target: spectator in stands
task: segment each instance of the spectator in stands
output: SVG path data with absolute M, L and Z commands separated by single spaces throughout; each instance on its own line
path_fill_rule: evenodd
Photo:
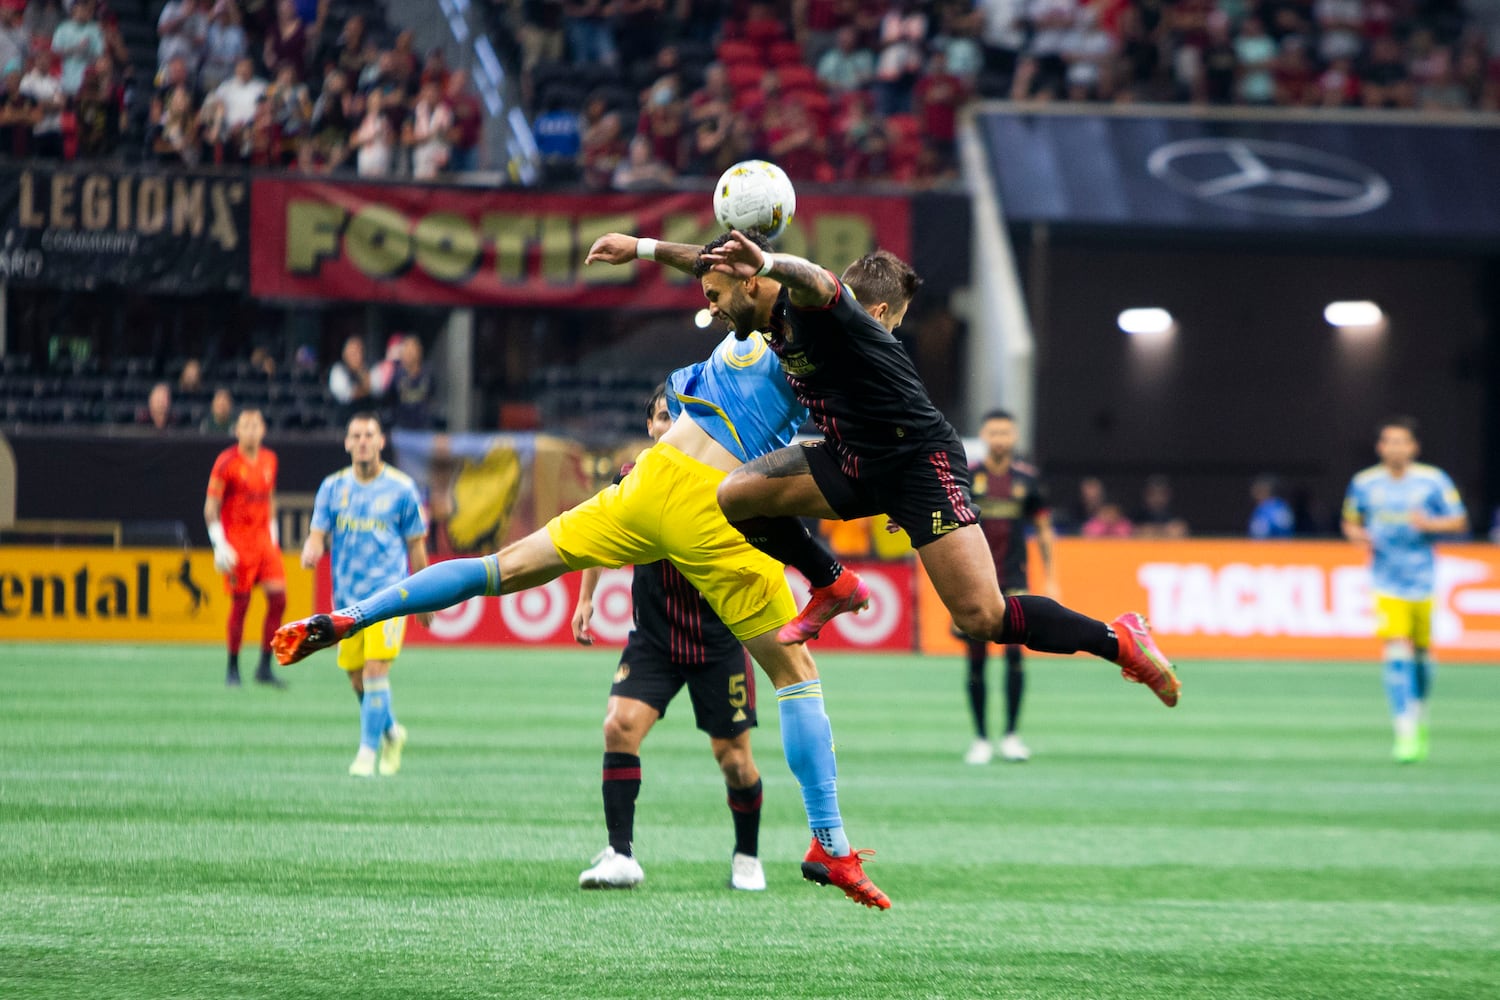
M 188 359 L 184 364 L 177 381 L 177 392 L 179 396 L 187 397 L 201 393 L 204 389 L 202 374 L 202 363 L 196 359 Z
M 391 427 L 424 430 L 433 428 L 434 381 L 430 367 L 424 363 L 422 342 L 416 335 L 407 335 L 400 340 L 399 360 L 385 393 L 386 401 L 391 413 Z
M 169 429 L 175 423 L 172 409 L 172 397 L 170 385 L 164 381 L 154 385 L 150 391 L 145 408 L 137 412 L 137 423 L 146 425 L 157 430 Z
M 1135 530 L 1129 519 L 1124 516 L 1118 504 L 1105 500 L 1094 515 L 1082 524 L 1079 534 L 1088 538 L 1119 538 L 1130 537 Z
M 1017 65 L 1012 84 L 1012 98 L 1019 100 L 1032 99 L 1049 100 L 1063 95 L 1067 69 L 1062 53 L 1078 12 L 1077 0 L 1032 0 L 1028 13 L 1033 29 Z
M 367 45 L 372 41 L 368 36 L 365 15 L 356 13 L 349 16 L 336 37 L 322 44 L 316 58 L 314 69 L 326 73 L 331 66 L 341 71 L 350 82 L 357 81 L 366 64 L 368 56 Z
M 168 0 L 158 19 L 158 66 L 160 72 L 172 59 L 181 58 L 186 63 L 190 76 L 196 76 L 197 66 L 207 39 L 208 15 L 208 0 Z
M 371 374 L 365 359 L 365 345 L 362 337 L 352 335 L 345 341 L 340 360 L 331 367 L 328 382 L 330 392 L 336 401 L 345 407 L 348 412 L 354 412 L 361 408 L 368 408 L 372 402 Z
M 954 155 L 959 107 L 970 97 L 962 79 L 948 71 L 946 50 L 936 49 L 929 58 L 927 70 L 915 87 L 915 111 L 921 120 L 923 136 L 945 161 L 951 161 Z
M 264 345 L 253 348 L 249 356 L 249 363 L 253 371 L 270 379 L 274 379 L 277 371 L 277 363 L 274 355 Z
M 42 158 L 61 159 L 63 155 L 62 116 L 66 103 L 60 80 L 54 72 L 56 60 L 50 49 L 43 48 L 35 54 L 31 68 L 19 81 L 19 91 L 33 103 L 38 112 L 31 127 L 30 153 Z
M 1359 65 L 1359 95 L 1364 107 L 1389 108 L 1407 108 L 1415 105 L 1414 90 L 1400 44 L 1394 37 L 1386 36 L 1373 40 L 1368 58 Z
M 29 52 L 31 36 L 23 23 L 24 0 L 5 0 L 0 6 L 0 74 L 8 73 L 13 69 L 19 70 Z
M 151 149 L 157 161 L 163 164 L 191 166 L 197 164 L 199 156 L 199 127 L 198 112 L 194 105 L 191 91 L 185 86 L 179 86 L 169 96 L 161 120 L 156 123 L 151 142 Z
M 254 118 L 257 105 L 267 90 L 267 82 L 254 75 L 254 62 L 248 56 L 240 59 L 235 65 L 234 74 L 218 86 L 214 93 L 224 105 L 226 125 L 231 136 L 237 135 L 248 127 Z
M 727 168 L 747 157 L 749 151 L 748 130 L 728 104 L 704 107 L 694 122 L 689 141 L 684 174 L 718 178 Z
M 418 59 L 414 46 L 414 33 L 408 29 L 398 33 L 390 52 L 390 74 L 397 84 L 404 98 L 411 95 L 420 85 Z
M 1188 523 L 1174 511 L 1172 504 L 1173 497 L 1170 482 L 1165 476 L 1153 475 L 1147 479 L 1142 495 L 1142 506 L 1133 518 L 1136 535 L 1140 537 L 1173 538 L 1186 537 L 1189 533 Z
M 984 55 L 984 72 L 997 84 L 985 92 L 990 95 L 997 96 L 1009 93 L 1011 80 L 1026 39 L 1026 12 L 1027 0 L 976 0 L 976 9 L 981 25 L 979 36 Z
M 670 187 L 677 177 L 669 165 L 656 158 L 651 141 L 643 135 L 637 135 L 629 141 L 627 157 L 618 164 L 612 178 L 611 187 L 616 190 L 629 191 L 662 190 Z
M 867 91 L 850 94 L 844 112 L 836 123 L 842 179 L 875 178 L 885 176 L 889 170 L 889 139 L 880 122 L 871 114 L 871 99 Z
M 616 48 L 621 64 L 629 67 L 659 51 L 663 35 L 663 21 L 667 18 L 666 0 L 614 0 L 608 6 L 612 19 Z
M 13 69 L 5 74 L 3 86 L 3 98 L 0 102 L 0 155 L 10 155 L 21 159 L 29 154 L 32 126 L 39 116 L 39 112 L 34 101 L 20 89 L 23 76 L 19 69 Z
M 468 72 L 462 68 L 453 70 L 448 76 L 445 87 L 445 101 L 449 109 L 453 124 L 450 139 L 449 172 L 468 172 L 477 169 L 479 148 L 484 122 L 484 108 L 470 86 Z
M 814 180 L 819 165 L 824 162 L 824 147 L 812 118 L 800 103 L 790 100 L 781 100 L 769 108 L 763 121 L 766 146 L 769 157 L 783 168 L 792 181 Z
M 622 125 L 618 113 L 610 110 L 602 97 L 595 95 L 586 102 L 580 146 L 584 182 L 590 187 L 601 190 L 607 188 L 612 181 L 614 172 L 626 151 Z
M 207 97 L 198 115 L 198 134 L 200 145 L 199 163 L 221 165 L 239 160 L 239 147 L 230 145 L 230 131 L 227 124 L 225 104 L 216 91 Z
M 279 146 L 274 159 L 284 165 L 297 161 L 302 144 L 310 125 L 313 107 L 308 87 L 299 78 L 292 66 L 283 63 L 277 69 L 276 78 L 267 89 L 265 99 L 271 106 L 271 115 L 277 130 Z
M 253 119 L 241 136 L 240 149 L 246 163 L 254 167 L 269 167 L 278 165 L 281 151 L 281 140 L 270 102 L 263 96 L 257 103 Z
M 984 67 L 984 51 L 974 35 L 980 20 L 958 5 L 951 5 L 941 8 L 939 32 L 931 39 L 931 46 L 944 52 L 949 71 L 960 78 L 968 90 L 972 91 L 976 89 L 979 76 Z
M 207 413 L 200 424 L 199 431 L 206 434 L 226 435 L 233 432 L 235 421 L 233 396 L 227 388 L 220 387 L 215 390 Z
M 24 24 L 30 38 L 50 39 L 59 25 L 66 19 L 66 12 L 63 0 L 30 0 L 25 7 Z
M 521 52 L 521 68 L 524 83 L 529 86 L 533 68 L 541 62 L 553 63 L 560 62 L 565 55 L 564 18 L 564 0 L 523 0 L 519 3 L 520 23 L 516 32 Z M 535 94 L 527 93 L 528 105 L 535 100 Z
M 1231 32 L 1231 25 L 1225 17 L 1211 17 L 1208 22 L 1207 41 L 1202 50 L 1201 61 L 1202 67 L 1194 97 L 1195 101 L 1218 105 L 1232 104 L 1237 98 L 1237 86 L 1240 74 L 1238 55 Z
M 1321 101 L 1319 75 L 1308 57 L 1305 43 L 1296 36 L 1281 41 L 1273 73 L 1275 84 L 1276 104 L 1297 107 L 1315 104 Z
M 928 23 L 926 15 L 915 0 L 891 0 L 880 20 L 880 50 L 875 69 L 875 89 L 878 109 L 883 114 L 907 113 L 910 109 L 913 89 L 921 71 Z
M 359 177 L 386 177 L 391 175 L 394 166 L 395 148 L 395 133 L 384 107 L 385 93 L 380 90 L 373 90 L 367 95 L 364 116 L 351 136 L 350 145 L 356 151 L 356 170 Z
M 685 103 L 678 98 L 676 75 L 669 75 L 661 78 L 645 93 L 635 133 L 648 139 L 652 149 L 652 158 L 673 170 L 682 162 L 686 125 Z
M 834 94 L 860 89 L 866 86 L 874 76 L 875 60 L 873 53 L 858 46 L 858 36 L 853 26 L 845 26 L 837 30 L 835 45 L 824 53 L 818 63 L 816 72 L 819 80 Z
M 1249 523 L 1248 533 L 1251 538 L 1263 539 L 1292 537 L 1295 532 L 1295 518 L 1291 507 L 1279 494 L 1279 484 L 1274 476 L 1263 475 L 1256 478 L 1252 483 L 1250 492 L 1255 504 Z
M 235 66 L 249 49 L 239 6 L 236 0 L 217 0 L 211 11 L 207 30 L 202 62 L 199 71 L 199 89 L 204 92 L 211 92 L 234 73 Z
M 124 106 L 124 84 L 116 72 L 113 59 L 107 53 L 100 56 L 86 72 L 75 102 L 78 157 L 84 159 L 100 158 L 113 153 L 120 135 L 120 124 Z
M 1055 522 L 1063 533 L 1081 533 L 1083 527 L 1099 513 L 1107 499 L 1104 483 L 1097 477 L 1089 476 L 1079 480 L 1075 503 L 1070 507 L 1055 510 Z
M 1364 13 L 1362 0 L 1316 0 L 1312 5 L 1312 13 L 1318 25 L 1318 55 L 1323 62 L 1330 63 L 1340 59 L 1354 59 L 1361 53 L 1363 46 Z
M 1346 58 L 1340 58 L 1333 61 L 1317 78 L 1314 90 L 1317 96 L 1317 104 L 1327 108 L 1335 108 L 1351 106 L 1357 102 L 1360 94 L 1361 82 L 1355 71 L 1353 60 Z
M 299 164 L 304 172 L 322 171 L 329 174 L 339 169 L 348 157 L 355 124 L 354 99 L 350 91 L 346 74 L 338 68 L 331 68 L 326 75 L 321 93 L 313 108 L 308 141 L 302 146 Z
M 435 79 L 428 79 L 423 83 L 402 135 L 402 142 L 410 151 L 413 177 L 418 180 L 433 180 L 448 167 L 449 146 L 453 124 L 452 112 L 444 101 L 440 83 Z
M 300 79 L 305 74 L 308 51 L 308 27 L 299 16 L 295 0 L 279 0 L 276 9 L 276 22 L 266 36 L 263 48 L 263 61 L 269 72 L 276 74 L 283 65 L 291 67 L 296 77 Z
M 1274 41 L 1268 34 L 1260 17 L 1252 14 L 1241 23 L 1238 34 L 1233 43 L 1239 70 L 1237 87 L 1239 101 L 1252 105 L 1270 105 L 1275 99 L 1274 67 L 1276 63 L 1277 49 Z
M 94 19 L 93 0 L 74 0 L 69 17 L 56 28 L 51 40 L 52 51 L 61 61 L 60 83 L 64 94 L 70 97 L 76 94 L 82 83 L 85 70 L 105 51 L 104 38 L 100 26 Z

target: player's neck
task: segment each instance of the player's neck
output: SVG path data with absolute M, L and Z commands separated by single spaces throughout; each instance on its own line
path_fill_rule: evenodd
M 1000 459 L 997 459 L 992 456 L 987 454 L 984 460 L 985 469 L 992 474 L 1004 474 L 1010 470 L 1013 460 L 1013 455 L 1007 455 Z
M 383 470 L 383 462 L 378 459 L 371 463 L 353 463 L 356 480 L 362 483 L 367 483 L 377 478 Z
M 1398 479 L 1403 477 L 1410 468 L 1410 463 L 1395 465 L 1388 463 L 1383 463 L 1388 474 L 1393 478 Z
M 258 456 L 259 450 L 259 446 L 248 447 L 244 445 L 238 445 L 239 453 L 248 460 L 254 462 Z

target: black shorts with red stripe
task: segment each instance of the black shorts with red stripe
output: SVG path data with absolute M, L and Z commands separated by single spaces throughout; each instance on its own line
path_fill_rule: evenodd
M 853 477 L 846 470 L 846 465 L 825 441 L 806 445 L 806 455 L 812 475 L 825 499 L 841 519 L 848 520 L 884 513 L 908 533 L 914 546 L 920 548 L 958 528 L 978 523 L 979 513 L 971 494 L 971 478 L 968 463 L 960 442 L 955 440 L 907 449 L 901 461 L 893 462 L 885 455 L 884 470 L 877 475 Z

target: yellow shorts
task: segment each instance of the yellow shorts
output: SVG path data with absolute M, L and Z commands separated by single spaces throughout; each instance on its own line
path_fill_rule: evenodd
M 1411 600 L 1378 593 L 1375 595 L 1376 635 L 1383 640 L 1409 639 L 1416 648 L 1425 649 L 1430 647 L 1433 600 L 1429 598 L 1418 600 Z
M 633 470 L 618 484 L 550 520 L 546 528 L 556 549 L 569 569 L 642 565 L 668 558 L 698 590 L 733 634 L 742 641 L 779 628 L 798 613 L 782 565 L 749 544 L 724 518 L 715 494 L 726 473 L 700 462 L 669 445 L 658 444 L 641 454 Z
M 362 669 L 367 661 L 394 661 L 401 651 L 407 619 L 403 616 L 382 621 L 338 643 L 337 665 L 346 671 L 351 672 Z

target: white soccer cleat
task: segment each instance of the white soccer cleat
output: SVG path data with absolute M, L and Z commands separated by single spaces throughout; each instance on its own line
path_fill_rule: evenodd
M 976 737 L 964 757 L 964 763 L 971 765 L 984 765 L 990 763 L 994 754 L 993 745 L 986 739 Z
M 732 857 L 729 885 L 732 889 L 744 891 L 764 891 L 767 886 L 762 865 L 758 857 L 735 852 Z
M 376 755 L 374 750 L 361 746 L 354 760 L 349 767 L 348 772 L 350 776 L 361 778 L 371 778 L 375 776 L 376 770 Z
M 1024 762 L 1029 760 L 1030 752 L 1027 746 L 1017 734 L 1012 733 L 1005 736 L 1001 741 L 999 749 L 1003 760 L 1010 762 Z
M 620 889 L 633 888 L 644 881 L 644 871 L 634 857 L 618 853 L 611 847 L 607 847 L 593 858 L 593 866 L 581 873 L 579 877 L 579 887 L 587 889 Z
M 402 752 L 407 741 L 407 731 L 405 727 L 398 724 L 382 736 L 380 757 L 378 766 L 379 774 L 383 776 L 394 776 L 400 771 Z

